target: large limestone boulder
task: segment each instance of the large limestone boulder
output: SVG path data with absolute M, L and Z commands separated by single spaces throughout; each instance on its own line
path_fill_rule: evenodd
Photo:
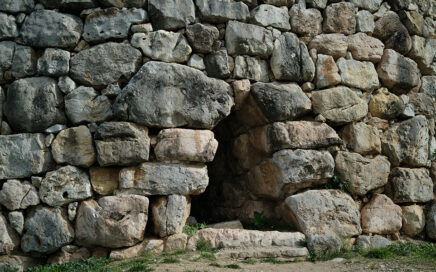
M 21 34 L 24 44 L 36 47 L 54 47 L 67 48 L 74 47 L 78 42 L 81 36 L 83 28 L 83 24 L 79 17 L 73 15 L 61 13 L 53 10 L 40 10 L 32 12 L 29 16 L 27 16 L 21 28 Z
M 107 195 L 114 192 L 118 188 L 119 168 L 107 168 L 97 167 L 93 167 L 89 169 L 89 171 L 91 184 L 94 191 L 101 195 Z
M 204 192 L 208 184 L 207 166 L 163 163 L 143 163 L 138 166 L 122 169 L 119 176 L 119 187 L 122 193 L 133 193 L 147 196 L 152 195 L 168 195 L 172 194 L 189 195 L 197 195 Z
M 344 57 L 346 56 L 348 47 L 347 38 L 344 34 L 339 34 L 336 33 L 332 34 L 321 34 L 314 37 L 310 42 L 308 46 L 309 49 L 316 49 L 318 54 L 330 55 L 335 58 Z
M 354 201 L 349 195 L 338 190 L 310 190 L 305 192 L 288 197 L 284 203 L 287 210 L 282 214 L 287 220 L 292 221 L 297 228 L 307 236 L 317 234 L 321 235 L 328 234 L 335 234 L 341 237 L 351 236 L 360 234 L 362 231 L 360 224 L 360 215 L 357 206 Z
M 221 45 L 219 38 L 219 30 L 214 26 L 197 23 L 196 24 L 190 25 L 186 27 L 186 36 L 194 52 L 197 52 L 205 54 L 218 50 Z
M 182 28 L 194 22 L 196 17 L 195 14 L 195 6 L 193 0 L 171 0 L 167 1 L 155 0 L 148 0 L 148 10 L 151 21 L 154 29 L 161 29 L 172 30 Z
M 153 232 L 160 237 L 165 237 L 174 234 L 182 233 L 185 224 L 190 212 L 191 205 L 190 201 L 189 196 L 173 195 L 168 196 L 160 197 L 153 201 L 151 205 L 151 209 L 153 225 Z
M 259 56 L 265 58 L 272 54 L 273 48 L 273 36 L 271 31 L 259 26 L 250 24 L 243 23 L 236 21 L 231 21 L 227 24 L 225 38 L 226 43 L 226 47 L 230 55 L 246 55 Z
M 370 61 L 376 63 L 380 61 L 382 57 L 384 49 L 384 45 L 383 42 L 364 33 L 359 32 L 355 34 L 348 36 L 348 48 L 352 55 L 354 59 L 364 61 Z
M 373 63 L 369 62 L 362 62 L 354 60 L 347 60 L 341 57 L 337 62 L 337 66 L 338 66 L 343 84 L 350 87 L 360 89 L 366 91 L 371 91 L 379 87 L 380 83 L 378 77 L 378 75 Z
M 251 88 L 250 95 L 240 109 L 236 114 L 238 120 L 250 127 L 264 124 L 276 121 L 285 121 L 291 119 L 295 119 L 307 113 L 311 110 L 311 100 L 308 98 L 297 84 L 282 84 L 275 82 L 273 83 L 257 83 L 252 85 Z
M 18 248 L 20 244 L 20 238 L 16 232 L 8 223 L 7 219 L 1 214 L 0 215 L 0 254 L 8 254 Z
M 413 60 L 403 56 L 391 49 L 386 49 L 378 66 L 377 71 L 380 79 L 384 86 L 398 94 L 402 94 L 407 93 L 412 89 L 416 87 L 420 84 L 420 80 L 421 74 L 417 65 Z
M 148 126 L 167 127 L 175 127 L 184 126 L 198 128 L 212 128 L 220 121 L 229 115 L 233 102 L 229 85 L 223 81 L 206 77 L 201 71 L 178 64 L 170 64 L 158 62 L 147 62 L 131 80 L 118 97 L 114 105 L 114 110 L 117 115 L 124 119 Z
M 240 1 L 226 0 L 195 0 L 196 4 L 199 10 L 201 19 L 204 21 L 215 23 L 225 23 L 230 20 L 246 21 L 246 19 L 250 17 L 249 7 L 244 3 Z
M 363 157 L 360 154 L 348 152 L 338 152 L 338 153 L 335 159 L 336 165 L 336 171 L 338 172 L 340 179 L 349 181 L 349 190 L 353 195 L 365 196 L 369 191 L 383 186 L 387 184 L 390 171 L 390 163 L 386 157 L 382 156 L 377 156 L 372 159 Z
M 340 86 L 338 87 L 313 92 L 312 97 L 313 109 L 316 114 L 320 114 L 329 121 L 336 125 L 344 124 L 359 120 L 366 116 L 368 112 L 368 106 L 365 100 L 361 99 L 357 93 L 347 87 Z
M 342 138 L 347 146 L 353 151 L 363 155 L 368 154 L 377 154 L 381 153 L 381 143 L 379 131 L 377 128 L 366 124 L 362 122 L 357 123 L 353 123 L 348 125 L 342 129 L 341 134 Z
M 0 203 L 10 211 L 21 209 L 25 209 L 31 206 L 38 205 L 40 202 L 36 188 L 27 181 L 22 182 L 18 180 L 8 180 L 7 182 L 3 183 L 3 187 L 0 191 Z
M 39 194 L 41 201 L 51 206 L 61 206 L 80 200 L 88 198 L 92 196 L 92 190 L 88 175 L 85 171 L 73 166 L 66 166 L 58 169 L 58 170 L 47 173 L 46 177 L 42 181 L 39 190 Z
M 369 103 L 369 110 L 372 116 L 388 120 L 393 119 L 399 116 L 403 113 L 405 108 L 405 104 L 402 99 L 385 88 L 381 88 L 374 92 Z
M 361 212 L 362 228 L 364 233 L 383 234 L 390 234 L 398 232 L 402 226 L 402 212 L 401 207 L 395 204 L 390 198 L 385 195 L 381 194 L 375 194 L 373 198 L 362 208 Z
M 156 157 L 159 161 L 169 161 L 176 160 L 180 161 L 203 162 L 210 162 L 214 159 L 218 146 L 218 141 L 214 139 L 214 134 L 212 131 L 204 130 L 174 129 L 164 129 L 159 132 L 154 149 Z
M 125 165 L 129 165 L 147 161 L 149 158 L 150 144 L 150 140 L 148 136 L 148 128 L 132 123 L 124 122 L 105 122 L 99 126 L 95 135 L 95 142 L 97 154 L 97 158 L 100 166 Z
M 334 171 L 334 160 L 330 153 L 326 151 L 306 150 L 300 149 L 294 150 L 284 149 L 273 154 L 272 158 L 267 159 L 249 171 L 248 178 L 249 190 L 258 197 L 276 199 L 289 196 L 301 189 L 326 183 L 328 179 L 333 177 Z
M 322 24 L 323 18 L 321 12 L 317 9 L 307 9 L 302 7 L 298 5 L 294 5 L 289 12 L 290 17 L 290 21 L 292 28 L 292 32 L 304 36 L 312 37 L 321 33 L 322 33 Z
M 25 223 L 25 232 L 21 240 L 21 248 L 26 253 L 33 252 L 38 253 L 49 254 L 72 242 L 75 236 L 74 231 L 67 218 L 65 211 L 61 208 L 51 208 L 42 206 L 38 206 L 28 214 Z
M 420 206 L 415 204 L 415 205 L 406 206 L 402 206 L 402 213 L 403 211 L 402 217 L 403 215 L 402 227 L 401 231 L 407 235 L 412 237 L 417 235 L 423 231 L 425 226 L 425 216 L 424 209 Z
M 334 3 L 326 7 L 324 11 L 323 31 L 327 33 L 342 33 L 348 35 L 352 34 L 356 32 L 356 12 L 354 4 L 345 2 L 341 2 L 339 3 Z
M 70 67 L 70 76 L 77 82 L 89 86 L 96 86 L 107 85 L 116 82 L 121 78 L 128 79 L 136 72 L 141 62 L 142 56 L 141 52 L 128 44 L 109 42 L 107 43 L 103 43 L 85 50 L 81 51 L 71 58 Z M 109 56 L 117 56 L 116 58 Z
M 111 248 L 116 248 L 132 246 L 143 240 L 148 216 L 149 199 L 143 196 L 129 195 L 127 196 L 108 196 L 100 198 L 98 202 L 94 200 L 88 200 L 81 203 L 77 215 L 75 228 L 76 232 L 76 240 L 78 244 L 88 247 L 99 246 Z
M 45 138 L 44 134 L 15 134 L 13 135 L 0 136 L 0 151 L 5 156 L 0 156 L 0 179 L 23 178 L 38 174 L 44 173 L 52 167 L 53 161 L 49 148 L 45 143 Z
M 77 166 L 86 168 L 91 166 L 96 160 L 95 149 L 93 143 L 93 139 L 91 134 L 89 130 L 86 126 L 78 126 L 80 127 L 71 128 L 63 130 L 57 135 L 51 146 L 51 148 L 54 160 L 59 164 L 69 164 Z
M 384 155 L 388 156 L 393 166 L 397 166 L 401 164 L 415 167 L 426 166 L 428 165 L 429 155 L 429 129 L 427 119 L 421 115 L 395 124 L 390 127 L 382 139 L 382 150 Z
M 13 129 L 17 131 L 28 132 L 42 132 L 47 128 L 55 124 L 62 124 L 66 122 L 66 118 L 64 113 L 63 96 L 58 87 L 55 80 L 47 77 L 35 77 L 31 78 L 26 78 L 15 81 L 10 85 L 4 108 L 4 113 Z
M 386 48 L 392 49 L 396 51 L 401 54 L 405 54 L 409 52 L 412 45 L 412 41 L 407 29 L 401 22 L 400 18 L 396 13 L 392 11 L 387 11 L 381 18 L 376 21 L 373 35 L 377 38 L 384 42 Z
M 427 236 L 431 239 L 436 241 L 436 201 L 433 201 L 433 202 L 426 216 L 426 228 Z
M 147 18 L 147 12 L 143 9 L 127 9 L 109 8 L 105 9 L 97 10 L 89 14 L 86 18 L 84 27 L 83 38 L 88 42 L 94 43 L 97 42 L 101 42 L 105 40 L 114 38 L 119 39 L 127 38 L 129 32 L 130 26 L 135 23 L 139 23 L 144 22 Z
M 160 60 L 166 62 L 175 62 L 182 63 L 188 60 L 192 50 L 188 43 L 187 39 L 180 33 L 176 33 L 163 30 L 158 30 L 160 31 L 145 33 L 136 33 L 132 36 L 131 43 L 134 47 L 141 49 L 144 55 L 154 60 Z
M 291 31 L 291 26 L 289 22 L 289 15 L 286 9 L 276 7 L 271 5 L 264 4 L 258 6 L 251 11 L 251 21 L 256 24 L 266 27 L 271 26 L 279 29 L 283 31 Z
M 392 200 L 396 203 L 406 203 L 427 202 L 433 200 L 433 182 L 430 176 L 429 169 L 421 168 L 415 169 L 398 167 L 393 169 L 390 175 L 390 184 L 391 188 Z
M 275 40 L 271 60 L 271 69 L 276 79 L 298 82 L 305 82 L 312 81 L 315 75 L 315 66 L 310 56 L 305 44 L 301 42 L 295 34 L 291 33 L 285 33 Z
M 2 11 L 10 13 L 18 13 L 23 12 L 27 13 L 34 9 L 34 0 L 2 0 L 1 2 L 0 11 Z

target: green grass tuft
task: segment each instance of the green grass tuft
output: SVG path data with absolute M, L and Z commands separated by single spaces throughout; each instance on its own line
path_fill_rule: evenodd
M 243 260 L 242 263 L 247 264 L 255 264 L 258 262 L 254 259 L 245 259 L 247 260 Z
M 200 223 L 198 224 L 192 224 L 194 225 L 186 224 L 183 228 L 183 233 L 187 234 L 190 237 L 192 237 L 198 230 L 207 228 L 207 225 L 204 223 Z
M 178 258 L 170 257 L 166 257 L 168 258 L 164 258 L 162 261 L 162 263 L 170 264 L 173 263 L 180 263 L 180 260 Z
M 73 262 L 61 264 L 49 265 L 41 266 L 37 266 L 27 269 L 26 272 L 68 272 L 72 271 L 77 272 L 98 272 L 104 268 L 108 264 L 112 261 L 112 260 L 103 258 L 98 259 L 94 257 L 88 259 L 77 262 Z

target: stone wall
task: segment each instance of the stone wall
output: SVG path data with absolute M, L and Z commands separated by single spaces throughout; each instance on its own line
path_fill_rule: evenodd
M 0 259 L 22 256 L 20 261 L 33 262 L 31 256 L 57 262 L 92 256 L 110 256 L 118 258 L 187 247 L 188 237 L 181 231 L 192 209 L 197 218 L 211 222 L 239 218 L 247 227 L 255 211 L 262 211 L 274 224 L 301 231 L 310 241 L 373 234 L 387 235 L 396 240 L 400 234 L 425 239 L 436 239 L 436 205 L 433 201 L 436 176 L 435 101 L 436 93 L 436 2 L 432 0 L 301 0 L 57 0 L 0 0 L 0 255 Z

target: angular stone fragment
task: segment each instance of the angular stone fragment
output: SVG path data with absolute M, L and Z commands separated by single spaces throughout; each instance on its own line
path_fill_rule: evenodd
M 21 242 L 21 248 L 26 253 L 32 252 L 39 253 L 49 254 L 72 242 L 74 238 L 74 230 L 67 220 L 65 211 L 60 208 L 51 208 L 42 206 L 38 206 L 28 214 L 25 223 L 25 233 L 22 237 Z
M 265 58 L 272 54 L 273 48 L 273 39 L 272 32 L 262 27 L 250 24 L 247 24 L 235 21 L 231 21 L 227 24 L 225 38 L 226 43 L 226 47 L 230 55 L 244 55 L 259 56 Z
M 426 39 L 422 37 L 416 36 L 412 36 L 412 47 L 408 54 L 408 57 L 414 60 L 418 65 L 420 69 L 422 74 L 427 75 L 436 75 L 436 63 L 434 59 L 436 55 L 436 51 L 434 49 L 436 46 L 436 38 L 430 39 Z
M 222 47 L 219 51 L 211 53 L 205 56 L 204 60 L 205 68 L 206 72 L 209 77 L 222 78 L 222 79 L 227 78 L 231 75 L 230 66 L 230 58 L 232 57 L 229 57 L 226 49 Z
M 315 67 L 305 44 L 299 41 L 298 37 L 294 34 L 290 33 L 284 33 L 274 42 L 274 50 L 271 59 L 271 69 L 276 79 L 281 80 L 287 80 L 297 82 L 310 82 L 314 78 L 315 72 Z
M 185 250 L 187 245 L 188 237 L 185 233 L 181 233 L 179 234 L 175 234 L 168 237 L 164 239 L 164 251 L 167 252 L 174 252 L 182 250 Z
M 298 85 L 294 84 L 264 83 L 256 83 L 251 86 L 250 96 L 246 102 L 237 113 L 236 117 L 243 123 L 249 126 L 253 126 L 260 125 L 276 121 L 283 121 L 300 117 L 310 111 L 311 107 L 310 99 L 306 96 Z
M 364 233 L 383 234 L 391 234 L 397 232 L 401 229 L 402 225 L 402 211 L 400 206 L 394 204 L 391 199 L 386 196 L 382 194 L 375 194 L 371 201 L 364 206 L 361 211 L 362 228 Z
M 429 153 L 428 145 L 429 141 L 429 129 L 427 119 L 421 115 L 392 125 L 387 131 L 385 137 L 382 138 L 382 146 L 383 154 L 388 156 L 393 166 L 406 165 L 415 167 L 426 166 L 428 165 Z
M 218 145 L 218 141 L 215 140 L 214 135 L 212 131 L 204 130 L 174 129 L 165 129 L 160 131 L 157 137 L 157 142 L 154 148 L 154 150 L 156 157 L 159 161 L 170 161 L 174 160 L 196 162 L 211 162 L 214 158 Z
M 354 4 L 357 7 L 363 9 L 370 10 L 368 11 L 373 12 L 378 11 L 383 1 L 381 0 L 350 0 L 350 2 Z
M 373 35 L 377 38 L 384 42 L 386 48 L 392 49 L 396 51 L 401 54 L 405 54 L 410 51 L 412 45 L 412 41 L 410 36 L 405 26 L 401 22 L 399 17 L 396 13 L 392 11 L 388 11 L 381 18 L 376 21 Z
M 366 124 L 362 122 L 354 123 L 347 126 L 343 129 L 341 134 L 342 138 L 347 146 L 352 150 L 360 154 L 379 154 L 381 151 L 381 144 L 380 137 L 378 129 L 372 126 Z
M 411 93 L 408 95 L 409 99 L 409 104 L 413 105 L 415 114 L 418 115 L 423 115 L 427 117 L 428 119 L 432 119 L 435 115 L 436 111 L 435 105 L 433 100 L 432 97 L 424 93 Z
M 240 109 L 241 107 L 245 102 L 248 96 L 250 91 L 251 85 L 250 81 L 247 79 L 243 79 L 245 80 L 237 80 L 233 82 L 232 83 L 232 87 L 234 95 L 235 109 L 236 111 Z
M 118 184 L 119 168 L 109 168 L 93 167 L 89 169 L 89 171 L 91 184 L 94 191 L 101 195 L 107 195 L 111 193 L 118 188 Z
M 131 44 L 135 47 L 141 49 L 145 56 L 150 57 L 151 59 L 164 61 L 165 62 L 185 62 L 188 60 L 192 50 L 188 43 L 186 39 L 182 34 L 178 33 L 170 32 L 163 30 L 158 30 L 160 31 L 145 33 L 135 33 L 132 37 Z
M 317 88 L 321 88 L 334 86 L 341 83 L 341 76 L 338 74 L 339 70 L 332 56 L 320 54 L 317 55 L 316 70 L 316 84 Z
M 344 57 L 346 56 L 348 47 L 347 36 L 340 34 L 320 34 L 313 38 L 310 42 L 308 46 L 309 49 L 316 49 L 318 54 L 322 54 L 329 55 L 335 58 Z
M 406 203 L 427 202 L 433 200 L 433 182 L 430 176 L 428 169 L 422 168 L 417 169 L 405 168 L 398 167 L 393 169 L 390 175 L 390 183 L 391 187 L 392 199 L 395 203 Z
M 102 5 L 106 7 L 130 8 L 134 7 L 139 8 L 145 7 L 144 6 L 147 1 L 145 0 L 98 0 Z
M 38 195 L 37 189 L 27 181 L 22 182 L 18 180 L 9 180 L 3 184 L 2 190 L 0 190 L 0 203 L 4 206 L 9 210 L 14 211 L 12 210 L 24 209 L 29 208 L 27 207 L 38 205 L 40 202 Z
M 167 195 L 171 194 L 190 195 L 197 195 L 204 192 L 208 184 L 207 166 L 163 163 L 143 163 L 136 167 L 125 168 L 121 170 L 119 178 L 121 192 L 138 194 L 147 196 L 150 195 Z
M 309 235 L 307 239 L 307 246 L 309 250 L 317 252 L 330 253 L 337 252 L 341 249 L 342 245 L 343 247 L 341 239 L 335 234 L 329 234 L 331 233 L 327 234 L 319 235 L 317 234 L 313 235 Z
M 348 35 L 355 33 L 356 29 L 356 13 L 354 4 L 345 2 L 341 2 L 339 3 L 335 3 L 330 5 L 324 10 L 323 31 L 327 33 L 342 33 Z
M 217 23 L 225 23 L 230 20 L 247 21 L 245 20 L 250 17 L 250 13 L 247 5 L 242 2 L 238 1 L 228 0 L 196 0 L 196 4 L 200 12 L 200 16 L 203 21 Z
M 423 76 L 421 79 L 422 83 L 421 87 L 420 92 L 424 93 L 432 97 L 432 98 L 436 98 L 436 76 Z
M 189 197 L 178 195 L 171 195 L 164 197 L 160 197 L 153 202 L 151 206 L 152 217 L 153 225 L 153 232 L 160 237 L 164 237 L 169 236 L 173 234 L 177 234 L 182 233 L 182 231 L 190 212 L 191 205 Z
M 84 27 L 83 38 L 88 42 L 94 43 L 95 42 L 101 42 L 113 38 L 121 39 L 127 37 L 131 25 L 135 23 L 141 23 L 148 19 L 146 11 L 142 9 L 125 9 L 109 8 L 107 9 L 97 10 L 89 14 L 86 18 Z
M 291 26 L 289 22 L 289 17 L 288 13 L 286 9 L 276 7 L 271 5 L 264 4 L 258 6 L 251 11 L 251 22 L 266 27 L 270 26 L 279 29 L 283 31 L 291 31 Z
M 76 84 L 70 77 L 66 76 L 61 76 L 63 77 L 58 78 L 58 86 L 62 93 L 67 94 L 74 90 L 77 86 Z
M 45 144 L 45 134 L 13 134 L 15 135 L 0 136 L 0 151 L 5 156 L 0 156 L 0 179 L 23 178 L 46 172 L 52 166 L 53 162 L 49 148 Z
M 72 123 L 76 124 L 86 122 L 101 122 L 107 120 L 112 117 L 113 113 L 111 103 L 107 96 L 99 94 L 94 88 L 81 86 L 68 94 L 65 98 L 65 102 L 66 114 L 68 118 Z
M 62 206 L 69 203 L 85 199 L 92 196 L 91 184 L 87 173 L 79 168 L 72 166 L 66 166 L 58 169 L 58 170 L 47 173 L 46 177 L 42 181 L 39 190 L 39 194 L 41 201 L 51 206 Z
M 76 240 L 78 244 L 88 247 L 99 246 L 110 248 L 116 248 L 132 246 L 143 240 L 148 216 L 149 199 L 143 196 L 129 195 L 127 196 L 108 196 L 100 198 L 98 202 L 94 200 L 89 200 L 82 202 L 79 208 L 76 220 Z
M 150 140 L 148 136 L 148 129 L 144 127 L 131 123 L 125 122 L 106 122 L 99 126 L 95 135 L 95 142 L 97 153 L 97 158 L 100 166 L 123 165 L 129 165 L 147 161 L 149 157 L 150 144 Z
M 384 88 L 381 88 L 375 92 L 371 99 L 369 103 L 369 110 L 372 116 L 389 120 L 397 117 L 405 110 L 405 105 L 402 99 L 394 94 L 390 93 L 388 89 Z
M 334 167 L 334 160 L 330 153 L 326 151 L 304 150 L 300 149 L 294 150 L 284 149 L 273 154 L 272 158 L 266 160 L 249 171 L 248 175 L 248 179 L 250 191 L 258 197 L 277 199 L 291 195 L 301 189 L 326 183 L 329 178 L 333 177 Z
M 218 50 L 221 44 L 219 40 L 219 30 L 214 26 L 207 25 L 196 23 L 197 24 L 190 25 L 186 27 L 186 36 L 191 46 L 195 52 L 207 54 L 208 53 Z
M 20 243 L 20 238 L 18 235 L 8 223 L 5 217 L 1 214 L 0 215 L 0 254 L 8 254 L 18 248 Z
M 5 13 L 0 12 L 0 40 L 11 39 L 18 37 L 19 35 L 18 27 L 17 26 L 15 17 L 11 15 L 9 15 Z
M 408 58 L 403 56 L 391 49 L 386 49 L 379 64 L 377 68 L 378 75 L 384 86 L 392 90 L 398 94 L 404 94 L 409 92 L 413 88 L 418 86 L 420 82 L 420 78 L 421 74 L 417 65 L 414 61 Z
M 360 98 L 357 93 L 346 87 L 341 86 L 334 88 L 318 91 L 312 93 L 312 100 L 314 112 L 321 115 L 331 122 L 338 125 L 360 120 L 368 114 L 368 106 L 365 100 Z
M 307 36 L 312 37 L 322 33 L 322 24 L 323 18 L 320 11 L 316 9 L 306 9 L 301 7 L 295 4 L 289 11 L 291 25 L 292 27 L 292 31 L 303 36 Z
M 28 16 L 26 18 L 21 29 L 21 34 L 24 44 L 37 47 L 54 47 L 67 48 L 74 47 L 78 42 L 81 36 L 83 28 L 82 21 L 77 16 L 57 12 L 52 10 L 39 10 L 33 12 Z
M 426 216 L 426 232 L 428 237 L 433 240 L 436 240 L 436 201 L 433 201 L 429 210 Z
M 379 87 L 380 83 L 379 82 L 378 75 L 373 63 L 369 62 L 361 62 L 353 60 L 347 60 L 341 57 L 337 62 L 338 67 L 342 78 L 342 83 L 347 86 L 357 88 L 366 91 L 371 91 Z
M 116 82 L 120 79 L 128 79 L 136 72 L 141 62 L 141 55 L 140 51 L 127 44 L 109 42 L 107 43 L 101 44 L 85 50 L 81 51 L 71 58 L 70 66 L 70 75 L 75 81 L 85 85 L 91 85 L 95 86 L 102 85 L 107 85 Z M 107 57 L 109 56 L 117 56 L 117 58 Z
M 390 170 L 390 163 L 385 156 L 377 156 L 372 159 L 366 158 L 356 153 L 346 152 L 339 152 L 335 159 L 336 165 L 336 170 L 338 173 L 341 180 L 349 182 L 349 189 L 352 194 L 361 196 L 365 196 L 369 191 L 383 186 L 387 183 Z
M 34 0 L 0 0 L 0 11 L 2 11 L 10 13 L 30 12 L 34 7 Z
M 114 260 L 123 260 L 137 258 L 140 256 L 146 256 L 151 253 L 153 254 L 162 253 L 164 248 L 164 243 L 162 239 L 145 238 L 144 241 L 134 246 L 128 248 L 115 250 L 111 251 L 110 255 L 109 257 Z
M 382 57 L 384 49 L 384 45 L 381 41 L 377 39 L 367 35 L 364 33 L 356 33 L 348 37 L 348 49 L 352 54 L 353 58 L 357 60 L 370 61 L 376 63 L 380 61 Z
M 12 228 L 21 236 L 24 228 L 24 219 L 23 212 L 19 211 L 8 212 L 8 219 Z
M 237 56 L 235 60 L 234 77 L 241 79 L 248 79 L 256 81 L 267 82 L 269 81 L 268 63 L 266 60 L 262 60 L 257 58 L 246 56 Z
M 335 234 L 341 237 L 347 237 L 360 234 L 362 230 L 360 224 L 360 215 L 357 206 L 353 200 L 349 195 L 338 190 L 310 190 L 305 192 L 288 197 L 285 201 L 285 206 L 287 209 L 287 216 L 291 218 L 300 231 L 306 235 L 321 234 Z
M 57 135 L 51 146 L 54 160 L 59 164 L 68 164 L 72 165 L 86 168 L 91 166 L 96 160 L 95 149 L 93 143 L 93 139 L 91 134 L 89 130 L 86 126 L 78 126 L 80 127 L 71 128 L 63 130 Z
M 359 235 L 357 238 L 356 245 L 362 249 L 368 250 L 369 249 L 383 248 L 388 246 L 392 244 L 392 242 L 382 236 L 378 235 L 369 236 L 367 235 Z
M 194 22 L 196 17 L 195 14 L 195 6 L 193 0 L 171 0 L 167 1 L 155 0 L 148 0 L 148 10 L 151 21 L 153 25 L 153 28 L 159 30 L 159 29 L 172 30 L 184 27 Z
M 2 82 L 5 80 L 4 77 L 3 72 L 8 70 L 11 68 L 13 60 L 15 48 L 16 44 L 14 42 L 10 41 L 3 41 L 1 42 L 0 43 L 0 83 L 4 83 Z
M 29 77 L 33 75 L 37 72 L 37 57 L 36 53 L 32 48 L 27 46 L 15 45 L 15 50 L 11 68 L 12 76 L 17 79 L 20 78 Z
M 412 35 L 418 35 L 422 36 L 423 28 L 423 24 L 424 18 L 422 14 L 415 10 L 409 11 L 401 10 L 398 14 L 402 22 L 408 30 L 411 36 Z
M 53 76 L 60 76 L 68 74 L 69 70 L 70 54 L 69 52 L 64 50 L 47 48 L 44 52 L 42 56 L 38 60 L 37 67 L 38 73 L 42 75 Z
M 374 30 L 375 26 L 374 17 L 370 12 L 365 10 L 362 10 L 358 12 L 356 16 L 356 28 L 357 32 L 367 32 L 372 33 Z
M 206 77 L 201 71 L 177 64 L 169 64 L 158 62 L 147 62 L 140 70 L 130 81 L 121 94 L 117 97 L 114 107 L 115 113 L 123 119 L 150 126 L 165 127 L 175 127 L 184 126 L 198 128 L 212 128 L 220 121 L 230 114 L 230 111 L 234 101 L 230 95 L 230 86 L 223 81 Z
M 403 218 L 401 231 L 407 235 L 412 237 L 417 235 L 423 231 L 425 226 L 425 216 L 424 211 L 422 207 L 415 204 L 416 205 L 405 206 L 401 207 L 402 209 L 403 215 L 402 213 Z

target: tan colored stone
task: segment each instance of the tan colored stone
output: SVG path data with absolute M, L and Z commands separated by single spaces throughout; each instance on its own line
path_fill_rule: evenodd
M 251 86 L 250 82 L 247 78 L 242 80 L 238 80 L 233 82 L 232 85 L 235 98 L 235 110 L 239 110 L 244 103 L 249 94 Z
M 369 110 L 372 116 L 381 118 L 386 119 L 393 119 L 399 116 L 404 110 L 405 106 L 403 100 L 399 97 L 392 93 L 390 93 L 388 89 L 384 88 L 379 88 L 374 94 L 369 103 Z
M 382 57 L 384 49 L 384 44 L 379 40 L 368 35 L 364 33 L 357 33 L 352 35 L 348 36 L 348 49 L 351 53 L 354 59 L 364 61 L 370 61 L 376 63 L 380 61 Z
M 179 233 L 181 234 L 175 234 L 167 237 L 164 241 L 164 251 L 167 252 L 173 252 L 178 250 L 182 250 L 186 249 L 186 247 L 188 240 L 188 236 L 185 234 L 183 233 Z
M 320 34 L 313 38 L 310 42 L 308 46 L 309 49 L 316 49 L 318 54 L 322 54 L 329 55 L 335 58 L 344 57 L 346 56 L 348 47 L 347 38 L 344 34 Z
M 354 4 L 346 2 L 342 2 L 338 3 L 335 3 L 328 6 L 326 8 L 324 11 L 323 32 L 330 33 L 342 33 L 348 35 L 355 33 L 356 29 L 356 12 Z
M 407 235 L 412 237 L 417 235 L 423 231 L 425 226 L 425 216 L 424 211 L 422 207 L 417 205 L 411 205 L 409 206 L 405 206 L 401 207 L 403 212 L 402 231 L 404 233 Z
M 317 88 L 321 88 L 335 86 L 341 82 L 341 77 L 338 72 L 340 72 L 334 60 L 331 56 L 320 54 L 319 53 L 317 57 L 316 68 L 316 84 Z
M 164 237 L 169 236 L 173 234 L 178 234 L 183 232 L 183 228 L 190 213 L 191 205 L 190 198 L 185 196 L 177 195 L 170 195 L 168 196 L 160 197 L 152 202 L 151 208 L 153 225 L 153 232 L 160 237 Z
M 120 169 L 116 168 L 107 168 L 97 167 L 93 167 L 89 169 L 90 176 L 90 180 L 94 191 L 101 195 L 105 195 L 109 194 L 118 188 L 118 183 L 119 173 Z
M 321 33 L 322 33 L 322 24 L 323 18 L 320 11 L 316 9 L 310 9 L 302 8 L 298 5 L 294 5 L 289 11 L 291 27 L 292 27 L 292 32 L 299 34 L 301 36 L 308 36 L 312 37 Z
M 392 234 L 397 232 L 401 229 L 402 225 L 402 212 L 401 207 L 395 204 L 390 198 L 385 195 L 381 194 L 375 194 L 371 201 L 362 208 L 361 212 L 362 228 L 364 233 L 385 234 Z
M 0 203 L 9 210 L 27 209 L 30 206 L 34 206 L 39 204 L 40 202 L 37 189 L 31 184 L 27 181 L 12 180 L 8 180 L 2 184 L 2 188 L 0 191 Z
M 112 250 L 109 257 L 113 260 L 123 260 L 137 258 L 141 256 L 144 256 L 149 253 L 156 254 L 162 253 L 164 248 L 164 244 L 163 240 L 159 239 L 149 238 L 145 238 L 142 242 L 134 246 L 128 248 L 116 250 Z
M 376 117 L 372 117 L 368 120 L 367 124 L 376 128 L 383 131 L 387 130 L 389 127 L 389 122 L 386 120 Z
M 369 62 L 361 62 L 354 60 L 347 60 L 341 57 L 337 62 L 338 67 L 341 75 L 342 83 L 347 86 L 360 89 L 366 91 L 371 91 L 379 87 L 380 83 L 378 77 L 378 75 L 373 63 Z
M 165 129 L 160 131 L 157 137 L 157 143 L 154 149 L 156 156 L 159 161 L 169 161 L 176 160 L 180 161 L 203 162 L 211 162 L 214 158 L 218 145 L 218 141 L 214 139 L 214 134 L 212 131 L 204 130 L 178 129 Z
M 80 248 L 76 246 L 72 245 L 68 245 L 63 247 L 62 247 L 60 251 L 53 255 L 48 259 L 48 263 L 53 264 L 61 264 L 71 262 L 75 262 L 90 258 L 91 254 L 89 250 L 85 248 Z
M 362 154 L 377 154 L 381 153 L 381 142 L 379 132 L 377 128 L 373 127 L 362 122 L 354 123 L 347 126 L 342 130 L 341 135 L 344 142 L 347 146 L 355 152 Z
M 433 193 L 433 182 L 430 176 L 429 170 L 425 168 L 409 168 L 397 167 L 391 171 L 390 178 L 390 187 L 393 201 L 396 203 L 405 203 L 428 202 L 434 198 Z

